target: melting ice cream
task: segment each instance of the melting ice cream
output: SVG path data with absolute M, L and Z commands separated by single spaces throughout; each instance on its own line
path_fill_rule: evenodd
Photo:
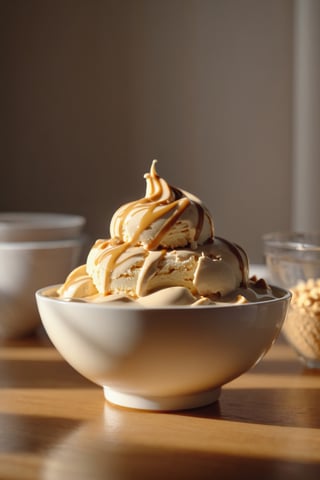
M 153 161 L 150 172 L 145 175 L 146 183 L 146 193 L 144 197 L 121 206 L 114 214 L 110 223 L 110 238 L 97 240 L 90 250 L 85 264 L 72 271 L 57 292 L 58 297 L 67 300 L 79 299 L 90 302 L 135 302 L 147 306 L 178 305 L 197 305 L 223 303 L 245 303 L 274 297 L 272 291 L 263 279 L 249 278 L 248 258 L 244 250 L 238 245 L 215 235 L 212 217 L 208 210 L 201 200 L 186 191 L 169 185 L 156 171 L 156 161 Z

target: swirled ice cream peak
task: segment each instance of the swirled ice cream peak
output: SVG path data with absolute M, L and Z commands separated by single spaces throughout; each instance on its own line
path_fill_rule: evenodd
M 199 199 L 185 191 L 171 186 L 157 174 L 154 160 L 149 173 L 145 174 L 147 184 L 145 197 L 122 206 L 115 212 L 111 220 L 110 229 L 111 237 L 123 242 L 128 242 L 132 244 L 140 243 L 150 250 L 154 250 L 159 247 L 170 248 L 176 248 L 188 246 L 196 247 L 213 238 L 214 233 L 212 219 L 207 209 Z

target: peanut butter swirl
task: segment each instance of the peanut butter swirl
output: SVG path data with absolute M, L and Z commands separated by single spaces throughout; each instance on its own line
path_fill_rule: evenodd
M 248 260 L 244 251 L 237 245 L 215 236 L 211 215 L 200 199 L 181 189 L 171 186 L 157 174 L 155 159 L 149 173 L 145 174 L 146 184 L 146 192 L 144 197 L 121 206 L 114 214 L 110 222 L 110 239 L 98 239 L 90 249 L 86 263 L 71 273 L 57 292 L 60 298 L 85 298 L 91 301 L 107 301 L 115 296 L 122 299 L 123 295 L 131 301 L 138 301 L 146 297 L 154 298 L 157 291 L 165 292 L 161 301 L 175 290 L 179 298 L 177 302 L 192 302 L 202 304 L 216 301 L 242 289 L 247 290 L 248 282 Z

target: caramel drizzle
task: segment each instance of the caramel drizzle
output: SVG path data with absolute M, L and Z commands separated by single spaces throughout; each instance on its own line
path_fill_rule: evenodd
M 195 203 L 198 213 L 198 221 L 196 229 L 195 238 L 196 242 L 199 239 L 202 229 L 204 221 L 204 215 L 203 206 L 202 208 L 200 204 Z M 213 233 L 212 231 L 212 227 L 211 229 L 211 233 Z
M 160 244 L 161 240 L 170 229 L 188 206 L 190 203 L 189 199 L 184 198 L 173 203 L 173 207 L 177 206 L 177 209 L 173 213 L 171 217 L 165 222 L 157 234 L 154 238 L 148 245 L 148 249 L 153 250 L 157 248 Z
M 225 239 L 220 237 L 215 237 L 219 240 L 225 244 L 234 255 L 237 259 L 239 264 L 239 268 L 241 273 L 242 279 L 240 286 L 246 288 L 247 286 L 247 263 L 245 260 L 247 257 L 245 251 L 239 246 Z
M 136 201 L 131 202 L 124 206 L 119 215 L 117 229 L 121 240 L 123 237 L 123 230 L 126 218 L 131 215 L 133 211 L 137 214 L 142 213 L 142 217 L 136 230 L 130 241 L 116 244 L 112 246 L 116 239 L 103 243 L 100 247 L 102 251 L 95 260 L 96 265 L 101 262 L 106 262 L 105 292 L 108 292 L 110 285 L 111 273 L 117 265 L 119 257 L 131 246 L 136 244 L 142 232 L 158 219 L 168 213 L 172 212 L 159 231 L 147 246 L 148 251 L 157 249 L 162 239 L 174 224 L 191 202 L 189 198 L 185 197 L 181 191 L 168 185 L 166 181 L 159 177 L 156 171 L 155 166 L 156 161 L 154 160 L 149 173 L 145 175 L 147 183 L 146 196 Z M 203 224 L 204 218 L 203 208 L 195 202 L 198 212 L 198 221 L 196 229 L 195 240 L 199 238 Z

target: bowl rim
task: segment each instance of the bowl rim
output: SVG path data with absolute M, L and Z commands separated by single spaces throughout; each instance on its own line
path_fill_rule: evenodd
M 141 311 L 145 312 L 150 311 L 161 311 L 176 310 L 187 311 L 185 310 L 203 311 L 208 310 L 208 311 L 234 308 L 242 310 L 243 309 L 253 308 L 253 306 L 273 304 L 285 301 L 290 301 L 292 295 L 291 291 L 285 288 L 269 284 L 271 288 L 276 290 L 282 295 L 271 299 L 256 301 L 258 302 L 250 302 L 242 304 L 236 304 L 232 303 L 228 304 L 202 305 L 190 306 L 192 305 L 181 305 L 145 306 L 132 302 L 124 305 L 122 304 L 99 303 L 87 302 L 80 299 L 70 300 L 44 295 L 44 292 L 50 290 L 56 290 L 63 284 L 57 284 L 40 288 L 35 293 L 35 297 L 50 303 L 56 303 L 68 305 L 66 308 L 72 308 L 76 305 L 87 309 L 92 308 L 104 309 L 109 310 L 126 311 L 130 310 L 135 311 Z
M 20 229 L 32 230 L 37 229 L 45 230 L 48 229 L 59 229 L 70 228 L 79 226 L 80 227 L 86 223 L 86 219 L 84 216 L 77 214 L 53 212 L 38 212 L 34 211 L 30 212 L 20 211 L 13 212 L 7 211 L 5 212 L 0 212 L 0 230 L 14 231 Z
M 302 231 L 296 230 L 291 231 L 276 231 L 267 233 L 262 236 L 263 243 L 265 248 L 271 248 L 275 249 L 284 250 L 315 252 L 320 252 L 320 231 Z
M 85 244 L 87 237 L 84 233 L 76 237 L 64 239 L 54 240 L 26 241 L 12 242 L 13 241 L 0 242 L 0 250 L 21 250 L 25 249 L 28 250 L 32 250 L 68 248 L 78 246 L 82 246 Z

